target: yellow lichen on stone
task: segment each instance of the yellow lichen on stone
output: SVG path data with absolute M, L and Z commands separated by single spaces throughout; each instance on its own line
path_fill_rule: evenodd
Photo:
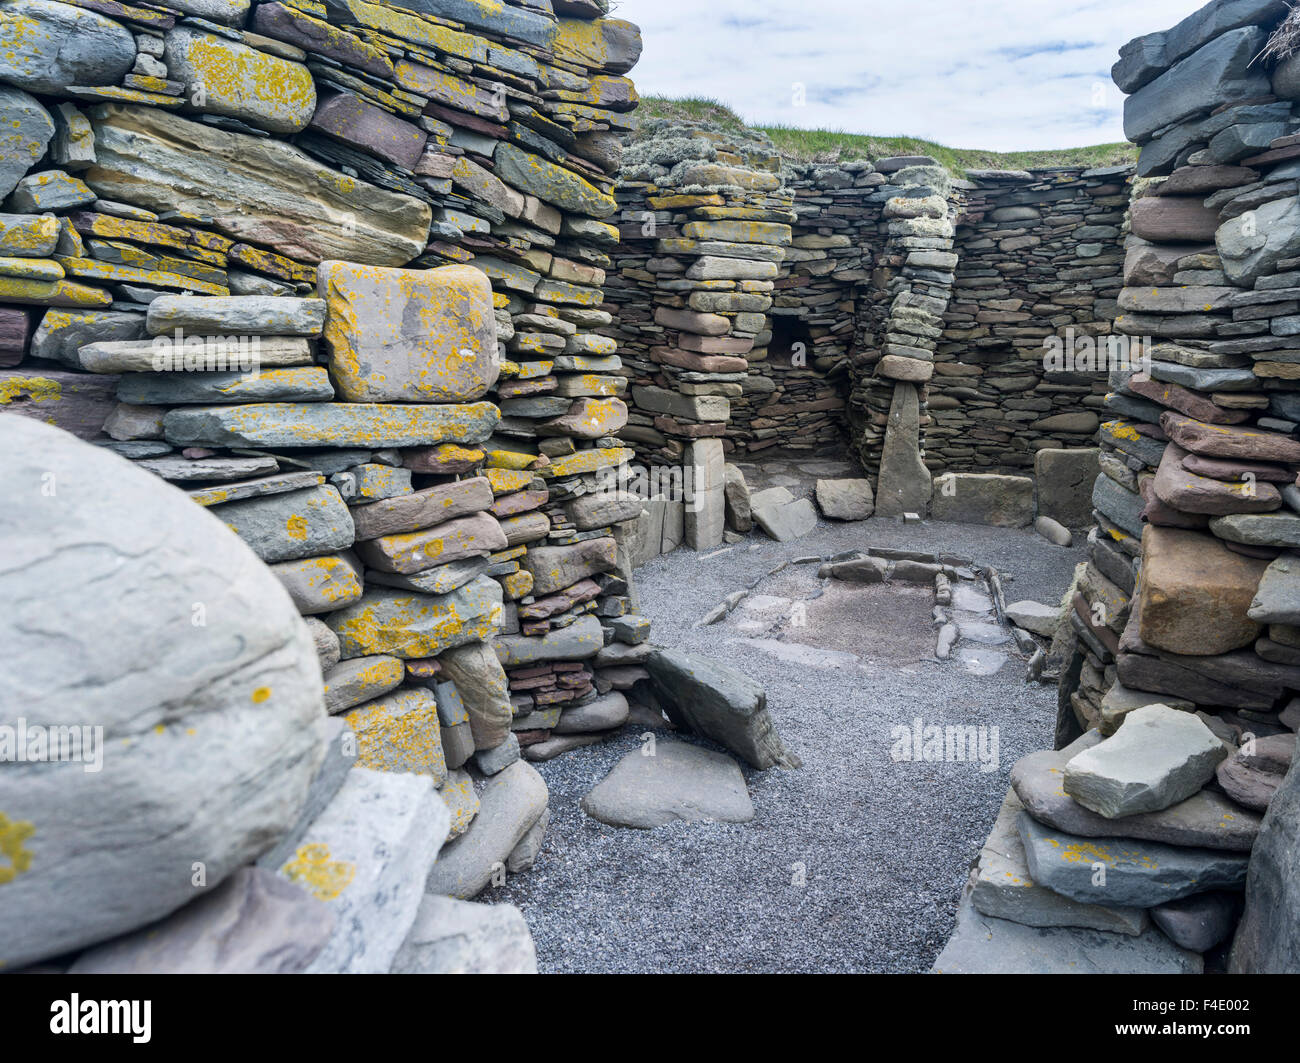
M 355 879 L 356 866 L 353 862 L 332 860 L 329 846 L 322 844 L 306 844 L 298 848 L 292 859 L 285 864 L 281 870 L 288 879 L 302 886 L 318 900 L 325 902 L 337 899 Z
M 0 862 L 0 885 L 10 883 L 19 875 L 29 870 L 32 862 L 32 853 L 23 845 L 35 831 L 34 825 L 29 821 L 11 821 L 4 812 L 0 812 L 0 856 L 6 857 L 7 865 Z
M 58 401 L 62 396 L 62 387 L 59 381 L 46 377 L 33 376 L 29 377 L 12 377 L 0 381 L 0 405 L 8 405 L 19 399 L 30 402 Z

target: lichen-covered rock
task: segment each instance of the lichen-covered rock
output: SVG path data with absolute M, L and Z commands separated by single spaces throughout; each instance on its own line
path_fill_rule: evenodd
M 500 365 L 491 287 L 484 272 L 468 266 L 449 266 L 431 270 L 398 270 L 328 260 L 318 267 L 318 292 L 329 308 L 324 338 L 331 349 L 330 371 L 343 396 L 350 402 L 461 402 L 479 398 L 497 381 Z
M 136 48 L 133 36 L 124 26 L 94 11 L 52 0 L 9 0 L 0 7 L 0 34 L 6 43 L 0 53 L 0 79 L 20 88 L 39 93 L 61 95 L 68 86 L 117 85 L 135 62 Z
M 328 553 L 351 546 L 355 537 L 349 510 L 332 484 L 301 490 L 224 503 L 208 507 L 211 513 L 226 523 L 259 557 L 268 562 L 286 561 Z
M 439 596 L 409 593 L 383 587 L 371 587 L 359 602 L 329 615 L 326 622 L 339 637 L 342 656 L 346 658 L 379 654 L 387 654 L 407 660 L 436 656 L 451 648 L 491 637 L 499 629 L 502 612 L 502 596 L 500 584 L 489 578 L 480 576 L 450 594 Z
M 106 104 L 96 110 L 94 119 L 96 162 L 82 177 L 101 198 L 126 201 L 159 212 L 175 210 L 212 218 L 215 229 L 233 238 L 262 245 L 289 257 L 313 263 L 332 258 L 373 265 L 403 265 L 421 253 L 427 242 L 431 211 L 427 203 L 334 171 L 286 143 L 223 130 L 156 109 L 126 104 Z
M 47 147 L 55 132 L 55 125 L 50 115 L 38 101 L 26 92 L 6 85 L 0 85 L 0 197 L 8 196 L 27 171 L 44 156 Z M 0 234 L 0 249 L 5 254 L 20 254 L 25 253 L 12 247 L 12 239 Z M 44 251 L 25 252 L 31 254 L 48 254 L 54 245 L 52 241 Z M 44 223 L 48 228 L 51 220 Z M 54 226 L 57 236 L 57 222 Z
M 15 967 L 137 929 L 195 900 L 194 861 L 200 861 L 211 889 L 293 827 L 324 753 L 322 684 L 312 640 L 283 589 L 250 550 L 215 519 L 181 493 L 101 448 L 82 445 L 66 434 L 27 419 L 0 415 L 5 496 L 22 502 L 0 512 L 0 536 L 7 545 L 0 581 L 8 607 L 0 623 L 14 659 L 23 665 L 0 672 L 0 701 L 21 708 L 30 743 L 35 728 L 64 728 L 80 758 L 9 764 L 0 778 L 0 816 L 7 859 L 1 864 L 0 961 Z
M 316 105 L 315 84 L 306 66 L 215 34 L 181 25 L 169 31 L 165 38 L 165 59 L 170 77 L 186 84 L 190 105 L 200 112 L 233 117 L 274 133 L 289 134 L 303 130 L 310 120 Z

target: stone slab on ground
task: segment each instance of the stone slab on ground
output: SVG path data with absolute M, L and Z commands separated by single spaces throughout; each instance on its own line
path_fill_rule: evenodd
M 425 883 L 425 892 L 468 900 L 489 886 L 496 868 L 504 869 L 506 860 L 547 807 L 548 793 L 544 780 L 528 762 L 517 760 L 491 778 L 480 792 L 480 810 L 466 831 L 447 845 Z
M 659 649 L 650 655 L 645 664 L 673 722 L 721 744 L 761 771 L 773 767 L 799 768 L 802 764 L 801 758 L 787 750 L 778 735 L 761 686 L 742 674 L 705 658 L 670 649 Z
M 1010 528 L 1026 527 L 1035 517 L 1034 482 L 1031 478 L 993 474 L 947 473 L 935 479 L 930 514 L 932 520 Z
M 457 900 L 449 897 L 429 894 L 422 899 L 410 932 L 394 960 L 391 974 L 537 974 L 536 951 L 530 931 L 522 913 L 512 904 L 489 905 Z
M 874 496 L 870 482 L 865 479 L 820 479 L 816 482 L 815 493 L 817 505 L 823 515 L 829 519 L 848 521 L 867 520 L 875 509 Z
M 754 809 L 740 769 L 730 757 L 680 742 L 661 741 L 628 754 L 582 801 L 582 809 L 591 817 L 612 826 L 649 829 L 673 822 L 716 821 L 742 823 L 754 819 Z M 653 755 L 645 755 L 652 747 Z
M 777 487 L 755 493 L 751 500 L 753 521 L 772 538 L 779 542 L 788 542 L 805 536 L 815 528 L 817 523 L 817 511 L 810 499 L 793 499 L 785 489 Z
M 966 892 L 958 910 L 956 929 L 931 970 L 936 974 L 1201 974 L 1204 965 L 1200 956 L 1179 948 L 1153 929 L 1137 937 L 1076 928 L 1033 928 L 978 913 Z

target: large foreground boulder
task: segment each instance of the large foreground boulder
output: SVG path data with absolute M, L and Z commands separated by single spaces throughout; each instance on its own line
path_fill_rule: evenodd
M 658 649 L 651 654 L 646 663 L 655 687 L 672 721 L 722 745 L 742 757 L 760 771 L 773 767 L 797 768 L 802 766 L 801 758 L 785 749 L 766 704 L 765 690 L 758 683 L 740 673 L 707 659 L 671 649 Z
M 34 420 L 0 414 L 0 492 L 7 502 L 0 510 L 0 597 L 6 603 L 0 621 L 6 663 L 0 667 L 0 703 L 7 707 L 0 740 L 14 745 L 0 784 L 0 966 L 16 967 L 126 933 L 170 914 L 257 857 L 294 825 L 325 750 L 325 720 L 320 669 L 311 637 L 280 582 L 227 527 L 179 491 L 111 453 Z

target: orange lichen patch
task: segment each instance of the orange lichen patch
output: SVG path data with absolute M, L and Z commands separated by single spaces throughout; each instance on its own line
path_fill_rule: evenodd
M 326 902 L 337 899 L 355 878 L 356 866 L 353 862 L 332 860 L 329 846 L 322 844 L 306 844 L 298 848 L 291 860 L 282 867 L 281 872 L 290 880 L 302 886 L 318 900 Z
M 59 381 L 47 377 L 32 376 L 28 377 L 12 377 L 0 381 L 0 406 L 11 404 L 16 401 L 36 402 L 58 401 L 62 396 L 62 387 Z
M 432 775 L 439 781 L 445 776 L 446 768 L 435 699 L 427 689 L 413 689 L 388 695 L 345 713 L 342 719 L 357 736 L 358 750 L 357 765 L 374 770 Z
M 499 359 L 490 283 L 482 272 L 469 266 L 450 266 L 429 270 L 403 270 L 327 260 L 318 267 L 318 292 L 327 303 L 327 320 L 323 335 L 331 353 L 330 369 L 342 395 L 352 402 L 433 402 L 464 401 L 482 396 L 498 379 Z
M 0 302 L 91 308 L 101 308 L 111 306 L 112 298 L 107 291 L 66 280 L 39 280 L 20 277 L 0 276 Z
M 349 685 L 353 684 L 366 690 L 387 692 L 400 684 L 405 676 L 405 668 L 401 660 L 388 656 L 376 656 L 363 666 L 349 673 Z M 327 683 L 322 687 L 328 699 L 331 688 L 331 684 Z
M 215 35 L 182 28 L 183 33 L 169 38 L 169 57 L 175 48 L 180 71 L 190 83 L 202 83 L 204 91 L 199 110 L 261 121 L 279 133 L 296 132 L 306 127 L 315 108 L 316 96 L 313 78 L 305 66 Z
M 633 459 L 634 451 L 630 448 L 595 448 L 556 458 L 548 469 L 542 469 L 542 475 L 548 477 L 564 477 L 597 470 L 601 468 L 622 464 Z
M 0 885 L 9 884 L 20 874 L 30 870 L 33 854 L 25 847 L 25 843 L 35 832 L 34 824 L 29 821 L 11 820 L 4 813 L 0 811 L 0 856 L 5 857 L 5 862 L 0 864 Z
M 518 471 L 533 469 L 548 463 L 538 455 L 502 450 L 493 450 L 486 453 L 485 462 L 489 469 L 501 469 Z
M 1146 870 L 1157 870 L 1160 864 L 1141 850 L 1120 848 L 1113 849 L 1105 843 L 1089 841 L 1080 841 L 1064 844 L 1056 838 L 1047 838 L 1049 845 L 1056 851 L 1060 860 L 1065 863 L 1090 865 L 1100 863 L 1113 867 L 1119 864 L 1135 864 Z
M 531 572 L 522 569 L 505 576 L 500 579 L 505 597 L 512 601 L 525 597 L 532 592 L 534 584 L 534 578 Z
M 251 696 L 251 700 L 256 704 L 261 704 L 266 702 L 271 696 L 271 688 L 263 686 L 254 690 Z
M 511 493 L 527 488 L 536 477 L 536 473 L 529 471 L 522 471 L 499 467 L 489 467 L 484 470 L 484 475 L 487 479 L 495 496 Z
M 501 618 L 500 600 L 490 600 L 481 588 L 472 584 L 458 593 L 439 597 L 415 594 L 381 593 L 334 614 L 327 622 L 339 637 L 346 656 L 361 656 L 386 654 L 407 660 L 434 657 L 449 648 L 473 641 L 481 641 L 495 634 Z

